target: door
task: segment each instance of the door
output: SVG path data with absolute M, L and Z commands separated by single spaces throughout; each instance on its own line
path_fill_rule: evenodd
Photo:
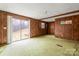
M 21 39 L 25 39 L 29 38 L 29 21 L 27 20 L 21 20 Z
M 12 40 L 11 39 L 12 42 L 20 40 L 20 39 L 21 35 L 20 37 L 21 28 L 20 30 L 21 25 L 21 21 L 19 19 L 13 18 L 11 20 L 11 28 Z
M 9 16 L 8 19 L 8 43 L 10 43 L 21 40 L 26 39 L 30 37 L 30 29 L 29 24 L 30 24 L 29 20 L 25 20 L 17 18 L 16 18 Z

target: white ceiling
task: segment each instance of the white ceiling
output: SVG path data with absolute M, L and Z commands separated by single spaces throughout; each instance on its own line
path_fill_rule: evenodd
M 26 16 L 34 18 L 39 19 L 51 16 L 56 15 L 63 13 L 70 12 L 70 11 L 79 10 L 79 3 L 0 3 L 0 10 L 2 10 L 14 13 Z

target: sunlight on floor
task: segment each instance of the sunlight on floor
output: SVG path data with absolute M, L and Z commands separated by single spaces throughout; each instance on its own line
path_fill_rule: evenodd
M 55 37 L 51 35 L 44 35 L 46 36 L 42 36 L 28 39 L 19 41 L 17 42 L 15 42 L 11 44 L 4 46 L 0 48 L 0 55 L 8 55 L 12 56 L 10 55 L 15 56 L 50 56 L 54 55 L 58 56 L 63 55 L 73 55 L 73 54 L 75 50 L 74 46 L 75 46 L 74 42 L 69 40 L 61 39 Z M 76 55 L 79 55 L 78 51 L 79 52 L 78 50 L 76 53 Z

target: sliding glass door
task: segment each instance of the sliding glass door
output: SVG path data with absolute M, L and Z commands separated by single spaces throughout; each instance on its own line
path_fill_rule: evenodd
M 8 39 L 9 43 L 21 40 L 26 39 L 30 37 L 30 31 L 29 22 L 30 24 L 29 20 L 25 20 L 11 17 L 8 21 L 9 25 L 8 23 L 8 30 L 9 36 L 8 34 L 9 41 Z

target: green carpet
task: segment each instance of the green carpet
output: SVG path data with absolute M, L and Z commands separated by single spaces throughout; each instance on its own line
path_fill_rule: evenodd
M 42 36 L 28 39 L 19 41 L 17 42 L 15 42 L 11 44 L 4 46 L 6 47 L 1 47 L 0 50 L 1 51 L 0 54 L 2 56 L 72 56 L 74 53 L 75 51 L 75 55 L 79 55 L 79 49 L 77 46 L 78 50 L 76 51 L 77 50 L 73 47 L 75 47 L 75 45 L 74 41 L 63 39 L 57 38 L 52 35 L 44 35 L 46 36 Z M 76 45 L 79 46 L 79 43 Z

